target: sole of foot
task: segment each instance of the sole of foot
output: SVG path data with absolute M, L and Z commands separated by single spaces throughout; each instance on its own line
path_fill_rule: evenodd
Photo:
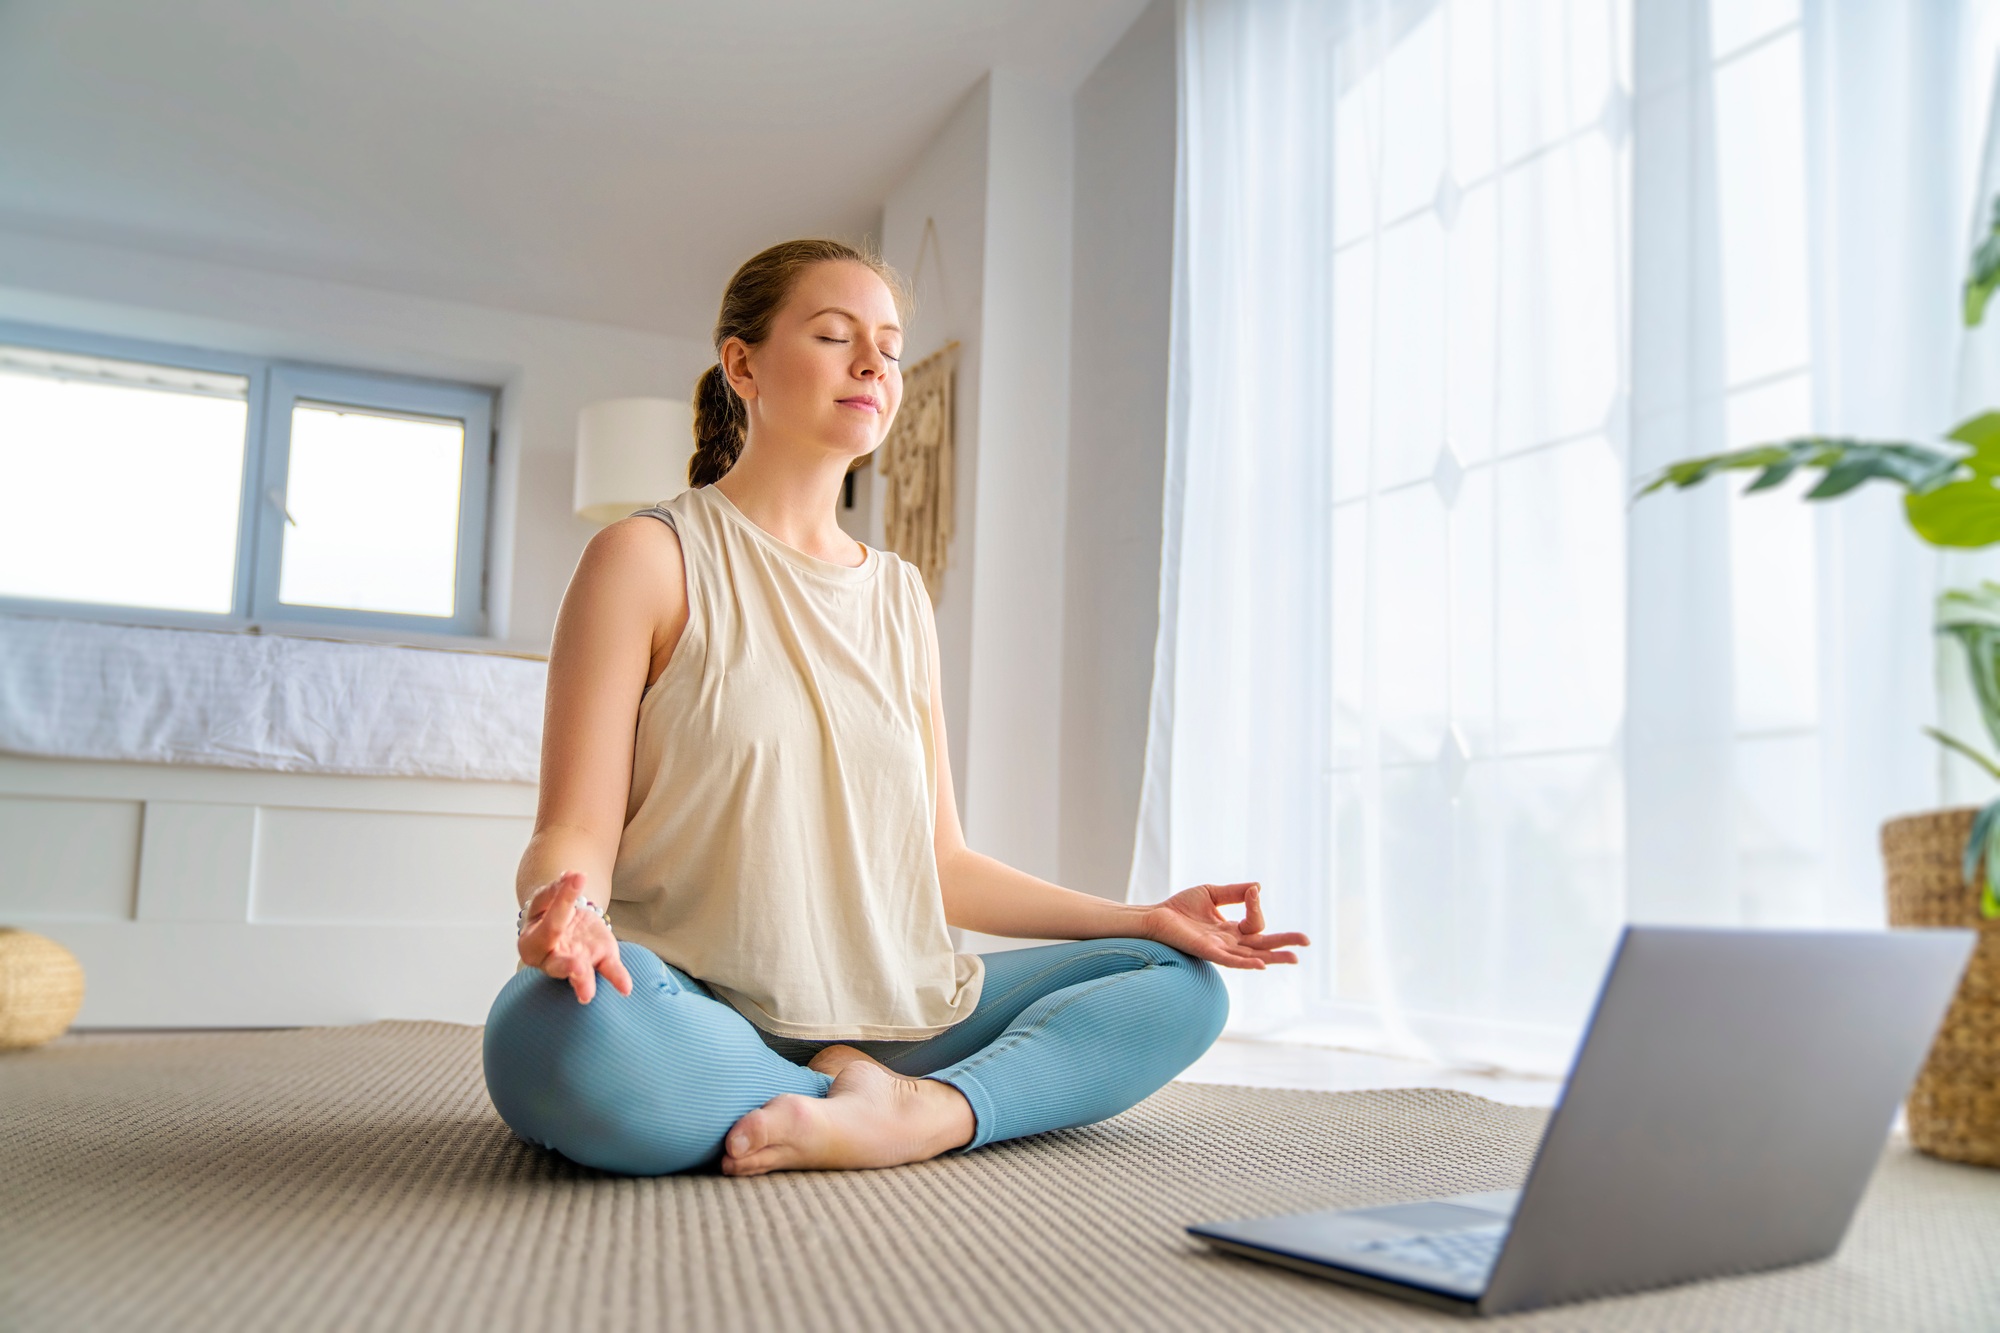
M 740 1118 L 724 1138 L 723 1174 L 745 1176 L 790 1169 L 868 1169 L 926 1160 L 971 1140 L 975 1124 L 970 1105 L 959 1090 L 937 1080 L 898 1074 L 852 1046 L 836 1045 L 820 1050 L 807 1065 L 834 1079 L 825 1097 L 784 1093 Z

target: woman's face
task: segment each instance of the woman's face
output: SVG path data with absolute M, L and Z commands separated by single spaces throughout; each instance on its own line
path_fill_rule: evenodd
M 817 263 L 800 275 L 764 341 L 752 348 L 734 340 L 724 346 L 724 365 L 733 384 L 746 401 L 753 437 L 767 433 L 815 442 L 848 458 L 863 456 L 882 444 L 901 399 L 902 330 L 888 285 L 867 266 L 849 261 Z

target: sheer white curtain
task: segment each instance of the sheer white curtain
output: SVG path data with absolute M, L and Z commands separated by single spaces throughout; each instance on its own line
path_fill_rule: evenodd
M 1238 6 L 1189 5 L 1181 13 L 1179 151 L 1161 608 L 1145 772 L 1130 894 L 1152 901 L 1190 883 L 1259 879 L 1272 928 L 1301 929 L 1322 940 L 1327 872 L 1326 779 L 1329 534 L 1325 522 L 1329 269 L 1323 222 L 1328 206 L 1324 6 L 1288 3 Z M 1268 968 L 1247 988 L 1232 974 L 1232 1023 L 1269 1027 L 1306 1013 L 1318 972 Z
M 1954 297 L 1971 192 L 1962 147 L 1970 78 L 1986 89 L 1968 10 L 1945 6 L 1756 2 L 1384 0 L 1332 5 L 1186 0 L 1181 10 L 1182 118 L 1166 532 L 1152 724 L 1131 891 L 1140 900 L 1198 880 L 1261 878 L 1274 925 L 1313 933 L 1302 967 L 1232 974 L 1232 1030 L 1370 1043 L 1465 1063 L 1560 1068 L 1623 920 L 1870 924 L 1882 915 L 1876 828 L 1884 816 L 1936 803 L 1939 760 L 1917 728 L 1934 714 L 1929 606 L 1939 562 L 1905 533 L 1890 494 L 1828 507 L 1712 489 L 1627 503 L 1635 483 L 1671 458 L 1809 430 L 1933 439 L 1949 423 Z

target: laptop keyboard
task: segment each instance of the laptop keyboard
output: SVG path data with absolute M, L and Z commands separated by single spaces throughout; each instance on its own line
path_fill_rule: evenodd
M 1472 1228 L 1370 1241 L 1355 1247 L 1357 1251 L 1391 1262 L 1438 1270 L 1467 1282 L 1484 1282 L 1494 1264 L 1507 1230 L 1504 1226 Z

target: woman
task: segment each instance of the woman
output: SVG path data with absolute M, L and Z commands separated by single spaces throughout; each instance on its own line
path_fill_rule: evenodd
M 728 284 L 714 338 L 718 360 L 698 381 L 689 492 L 608 526 L 588 543 L 560 609 L 551 652 L 538 816 L 519 874 L 521 968 L 495 1001 L 484 1036 L 485 1071 L 494 1106 L 517 1133 L 590 1167 L 647 1176 L 718 1163 L 725 1174 L 894 1165 L 1117 1114 L 1157 1090 L 1210 1046 L 1226 1019 L 1227 995 L 1216 967 L 1294 963 L 1305 935 L 1265 933 L 1256 884 L 1199 885 L 1152 906 L 1115 903 L 1048 883 L 966 848 L 952 795 L 932 606 L 914 567 L 843 535 L 833 508 L 850 465 L 882 444 L 901 399 L 902 334 L 893 276 L 879 261 L 832 241 L 792 241 L 750 259 Z M 1002 936 L 1074 941 L 981 955 L 953 953 L 947 924 Z M 1240 922 L 1217 907 L 1244 904 Z

